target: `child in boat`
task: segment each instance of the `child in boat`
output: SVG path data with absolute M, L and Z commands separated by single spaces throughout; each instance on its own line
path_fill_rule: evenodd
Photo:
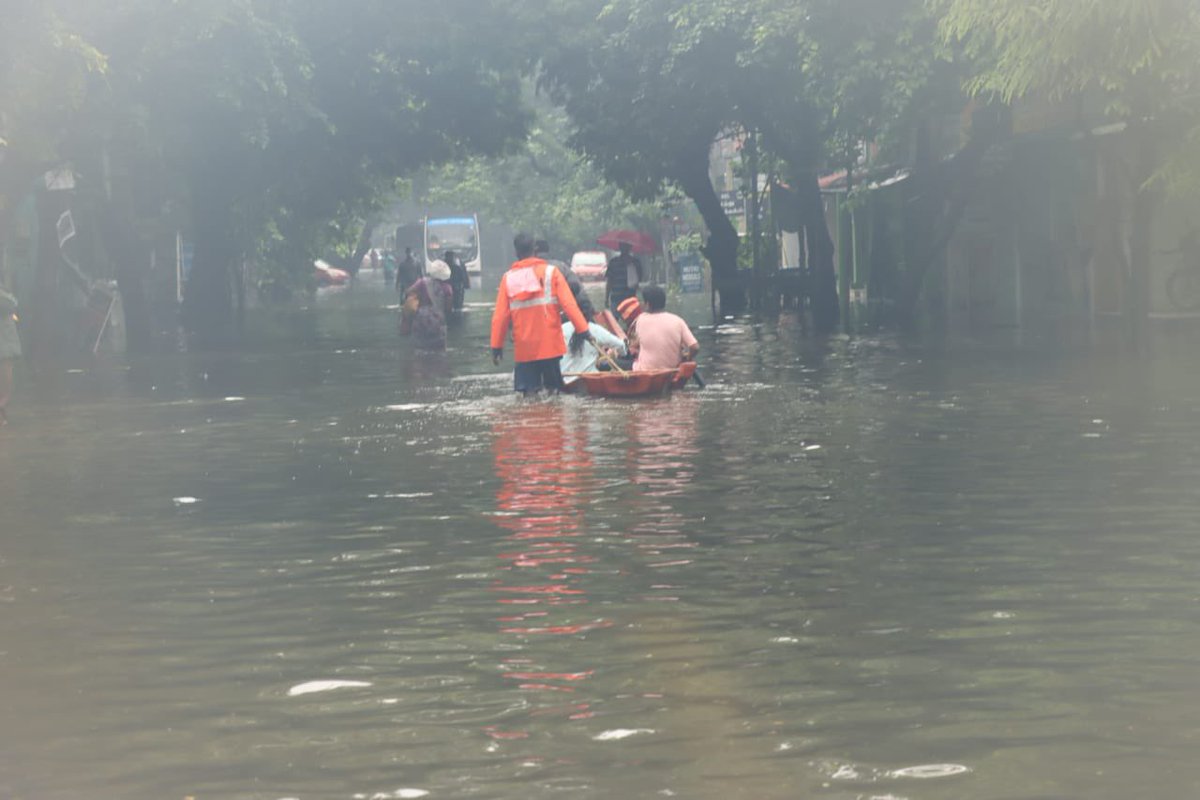
M 628 297 L 618 305 L 617 312 L 624 327 L 627 339 L 626 355 L 616 358 L 617 363 L 622 369 L 631 370 L 636 359 L 639 348 L 636 323 L 643 310 L 642 303 L 635 297 Z M 605 370 L 611 368 L 606 364 L 602 364 L 599 369 Z
M 564 339 L 568 344 L 568 350 L 561 358 L 560 367 L 565 385 L 569 385 L 579 379 L 569 373 L 586 373 L 598 371 L 602 367 L 599 349 L 583 336 L 577 335 L 574 325 L 564 313 L 562 327 Z M 588 331 L 593 337 L 595 344 L 617 354 L 624 355 L 627 351 L 625 342 L 597 322 L 591 321 L 595 315 L 595 309 L 582 284 L 572 273 L 568 278 L 568 283 L 573 293 L 580 310 L 589 321 Z
M 652 285 L 644 287 L 641 294 L 646 308 L 636 319 L 637 357 L 633 365 L 634 371 L 665 369 L 676 369 L 683 361 L 693 361 L 700 348 L 696 339 L 683 319 L 672 313 L 665 311 L 666 293 L 661 286 Z

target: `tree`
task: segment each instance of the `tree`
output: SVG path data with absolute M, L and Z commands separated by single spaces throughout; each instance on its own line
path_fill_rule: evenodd
M 427 169 L 415 183 L 421 186 L 422 199 L 433 206 L 477 209 L 488 219 L 503 221 L 515 229 L 528 231 L 548 240 L 554 253 L 564 253 L 595 246 L 595 237 L 604 230 L 657 222 L 658 209 L 653 203 L 632 201 L 624 191 L 608 181 L 589 163 L 567 145 L 570 123 L 564 112 L 543 98 L 533 97 L 530 102 L 537 114 L 525 145 L 515 152 L 497 157 L 475 157 Z
M 55 338 L 48 311 L 57 295 L 59 273 L 67 266 L 59 257 L 58 241 L 54 235 L 55 223 L 65 209 L 61 191 L 50 196 L 41 176 L 62 163 L 59 150 L 67 136 L 69 123 L 81 105 L 91 76 L 106 69 L 102 55 L 68 23 L 71 3 L 58 0 L 13 0 L 5 6 L 4 23 L 0 28 L 0 262 L 5 256 L 16 210 L 23 200 L 33 195 L 43 237 L 37 248 L 39 267 L 30 283 L 18 288 L 31 293 L 31 317 L 27 352 L 32 356 L 49 351 Z M 83 274 L 74 269 L 67 274 L 80 278 L 81 288 L 87 288 Z M 1 262 L 0 272 L 9 272 Z
M 812 306 L 817 330 L 831 331 L 838 320 L 834 249 L 825 220 L 817 177 L 825 170 L 842 168 L 862 141 L 874 139 L 915 102 L 930 80 L 943 50 L 921 0 L 615 0 L 607 3 L 570 0 L 530 17 L 529 24 L 546 24 L 548 45 L 537 49 L 542 80 L 568 111 L 577 129 L 571 142 L 599 166 L 607 177 L 639 197 L 650 197 L 665 184 L 677 185 L 698 207 L 710 232 L 704 249 L 713 267 L 715 284 L 732 298 L 742 293 L 736 270 L 737 234 L 721 208 L 708 174 L 709 149 L 717 136 L 761 131 L 764 146 L 787 163 L 796 198 L 797 227 L 805 232 L 814 288 Z
M 824 221 L 818 175 L 843 170 L 852 177 L 862 146 L 879 147 L 895 163 L 908 163 L 911 169 L 905 243 L 911 298 L 919 292 L 925 270 L 944 248 L 929 243 L 950 240 L 942 233 L 957 224 L 946 212 L 951 189 L 969 182 L 962 178 L 976 162 L 960 157 L 943 164 L 932 160 L 929 149 L 917 145 L 932 122 L 962 108 L 953 52 L 938 37 L 936 22 L 924 0 L 753 0 L 757 33 L 752 50 L 743 59 L 759 69 L 758 83 L 771 89 L 754 95 L 756 102 L 744 117 L 763 133 L 765 144 L 790 164 L 797 228 L 804 232 L 812 275 L 814 323 L 818 330 L 832 330 L 837 322 L 837 298 L 833 242 Z
M 77 33 L 65 26 L 60 13 L 62 3 L 45 0 L 10 0 L 4 11 L 4 25 L 0 26 L 0 211 L 28 190 L 27 181 L 40 168 L 53 161 L 67 122 L 81 102 L 89 73 L 103 71 L 105 64 L 103 56 Z
M 605 177 L 639 200 L 654 200 L 668 184 L 677 187 L 696 205 L 710 233 L 703 250 L 712 267 L 714 284 L 727 308 L 740 308 L 745 293 L 737 273 L 738 234 L 722 208 L 709 174 L 709 153 L 714 140 L 737 121 L 738 52 L 744 31 L 719 25 L 691 27 L 677 13 L 677 3 L 666 0 L 570 0 L 548 11 L 540 7 L 532 18 L 549 29 L 537 51 L 540 80 L 552 98 L 568 111 L 575 129 L 570 143 L 596 165 Z
M 54 0 L 45 6 L 21 0 L 14 40 L 45 30 L 44 41 L 78 43 L 62 50 L 76 60 L 83 54 L 104 68 L 101 77 L 88 63 L 71 81 L 52 104 L 56 136 L 43 138 L 52 159 L 70 159 L 105 209 L 115 251 L 137 246 L 137 218 L 148 214 L 187 229 L 197 246 L 185 300 L 186 317 L 195 330 L 211 334 L 231 328 L 235 266 L 268 242 L 286 241 L 299 273 L 309 271 L 315 248 L 362 222 L 394 190 L 396 178 L 429 163 L 478 152 L 498 152 L 523 135 L 528 118 L 520 103 L 518 77 L 511 52 L 492 35 L 499 23 L 486 3 L 466 17 L 457 9 L 414 1 L 359 0 L 349 9 L 299 0 L 210 0 L 204 3 L 160 3 L 153 0 L 121 0 L 103 5 L 76 0 Z M 47 115 L 36 96 L 21 96 L 5 113 L 3 136 L 22 143 L 37 137 L 9 134 L 22 119 Z M 55 49 L 35 49 L 24 72 L 46 61 L 36 72 L 50 74 Z M 14 68 L 0 74 L 0 92 L 22 85 L 22 73 Z M 61 31 L 61 20 L 71 21 L 70 37 Z
M 188 302 L 194 324 L 217 316 L 218 325 L 228 322 L 230 269 L 269 228 L 276 230 L 286 239 L 316 245 L 327 221 L 362 219 L 380 205 L 398 177 L 425 164 L 465 153 L 496 151 L 523 132 L 526 119 L 519 103 L 517 82 L 485 59 L 503 54 L 485 45 L 487 22 L 483 13 L 464 19 L 450 9 L 417 2 L 361 2 L 351 14 L 326 4 L 242 1 L 225 9 L 232 17 L 214 19 L 210 33 L 174 50 L 177 61 L 156 72 L 152 105 L 163 105 L 175 128 L 160 138 L 171 151 L 170 161 L 183 164 L 198 248 Z M 392 23 L 399 18 L 410 20 L 403 33 Z M 200 89 L 180 96 L 175 90 L 182 85 Z M 295 266 L 307 269 L 311 255 Z

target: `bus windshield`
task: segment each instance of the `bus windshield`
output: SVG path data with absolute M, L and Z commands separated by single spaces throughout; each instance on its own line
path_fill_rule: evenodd
M 430 218 L 426 223 L 426 242 L 427 258 L 431 261 L 440 259 L 447 250 L 452 250 L 463 263 L 474 261 L 478 254 L 478 244 L 475 221 L 472 217 Z

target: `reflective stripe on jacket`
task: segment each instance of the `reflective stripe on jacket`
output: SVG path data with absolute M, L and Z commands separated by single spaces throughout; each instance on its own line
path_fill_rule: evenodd
M 514 348 L 514 361 L 523 362 L 562 357 L 566 350 L 559 313 L 560 307 L 577 330 L 587 330 L 588 322 L 580 310 L 563 274 L 539 258 L 529 258 L 514 263 L 508 272 L 501 278 L 491 326 L 491 347 L 496 350 L 502 348 L 511 326 Z M 514 279 L 514 293 L 510 296 L 508 279 L 511 274 Z M 531 276 L 535 278 L 540 292 L 532 290 L 534 285 L 527 280 Z

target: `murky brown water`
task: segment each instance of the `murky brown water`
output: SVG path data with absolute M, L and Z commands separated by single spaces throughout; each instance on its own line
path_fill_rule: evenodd
M 268 340 L 245 354 L 177 357 L 64 377 L 65 397 L 38 407 L 26 390 L 0 437 L 0 798 L 240 798 L 612 798 L 1127 798 L 1200 796 L 1200 581 L 1200 360 L 1189 333 L 1172 333 L 1152 359 L 978 345 L 932 349 L 877 337 L 813 345 L 788 320 L 700 329 L 709 388 L 660 400 L 516 402 L 485 358 L 486 309 L 473 308 L 445 357 L 421 364 L 395 336 L 389 295 L 367 285 L 274 320 L 291 341 Z

